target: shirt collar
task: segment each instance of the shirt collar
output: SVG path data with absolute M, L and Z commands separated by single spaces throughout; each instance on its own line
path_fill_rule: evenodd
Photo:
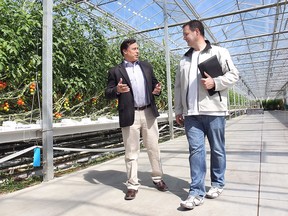
M 126 61 L 125 59 L 124 62 L 125 67 L 133 67 L 137 65 L 139 65 L 139 61 L 134 62 L 134 63 Z

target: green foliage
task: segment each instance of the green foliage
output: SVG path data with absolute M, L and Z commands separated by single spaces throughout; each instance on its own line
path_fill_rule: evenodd
M 8 193 L 23 189 L 24 188 L 38 184 L 42 182 L 42 177 L 38 176 L 34 176 L 27 178 L 23 179 L 19 178 L 8 177 L 2 181 L 0 189 L 0 194 Z
M 106 86 L 108 69 L 121 62 L 122 57 L 119 51 L 120 44 L 124 38 L 119 38 L 112 40 L 105 37 L 112 31 L 118 31 L 106 19 L 93 16 L 76 5 L 71 0 L 69 4 L 59 0 L 55 0 L 53 11 L 53 110 L 55 119 L 66 117 L 96 116 L 103 114 L 116 114 L 116 106 L 115 101 L 107 101 L 104 97 L 104 90 Z M 1 9 L 0 20 L 0 121 L 17 119 L 26 122 L 33 117 L 33 121 L 40 119 L 42 66 L 42 19 L 43 13 L 41 0 L 30 1 L 24 0 L 1 0 L 0 5 Z M 148 41 L 139 38 L 141 60 L 145 59 L 152 63 L 157 78 L 162 84 L 163 91 L 157 102 L 160 109 L 164 110 L 168 108 L 167 101 L 166 65 L 164 49 Z M 171 79 L 174 84 L 175 68 L 171 66 Z M 172 56 L 171 65 L 175 65 L 175 60 Z
M 54 10 L 56 14 L 54 18 L 53 51 L 53 73 L 54 91 L 55 111 L 64 114 L 72 116 L 84 115 L 91 110 L 91 99 L 101 97 L 104 88 L 106 84 L 106 72 L 111 65 L 106 61 L 110 58 L 105 57 L 110 55 L 107 41 L 104 36 L 103 26 L 100 20 L 96 20 L 88 17 L 84 14 L 79 15 L 79 12 L 76 7 L 68 7 L 63 4 L 58 4 Z M 71 107 L 63 111 L 63 96 L 67 100 L 68 98 Z
M 232 109 L 237 108 L 238 100 L 239 95 L 234 91 L 233 90 L 229 90 L 228 95 L 229 93 L 229 100 L 230 108 Z
M 41 63 L 41 59 L 38 47 L 41 46 L 41 27 L 42 13 L 40 9 L 42 5 L 38 2 L 22 1 L 13 1 L 3 0 L 0 4 L 1 11 L 0 16 L 0 82 L 5 83 L 5 88 L 0 89 L 0 120 L 5 119 L 5 114 L 18 113 L 24 113 L 31 109 L 32 100 L 34 96 L 30 93 L 29 86 L 32 80 L 38 70 Z M 18 106 L 16 101 L 20 98 L 26 101 L 25 106 Z
M 262 101 L 263 107 L 266 110 L 283 110 L 285 109 L 284 105 L 284 101 L 281 99 L 276 99 L 272 100 L 264 100 Z

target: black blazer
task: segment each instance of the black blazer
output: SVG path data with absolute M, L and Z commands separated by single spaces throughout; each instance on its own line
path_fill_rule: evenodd
M 108 99 L 114 99 L 118 98 L 118 103 L 119 121 L 120 127 L 131 126 L 134 122 L 135 113 L 134 102 L 133 90 L 130 81 L 129 77 L 125 68 L 124 61 L 122 63 L 114 67 L 108 71 L 108 81 L 107 86 L 105 90 L 105 97 Z M 151 64 L 146 61 L 139 61 L 139 65 L 143 72 L 144 78 L 146 82 L 146 92 L 148 92 L 151 104 L 151 108 L 156 119 L 159 115 L 159 113 L 155 103 L 154 95 L 152 93 L 158 81 L 155 76 Z M 126 93 L 117 94 L 117 85 L 121 79 L 122 77 L 122 83 L 129 85 L 130 91 Z

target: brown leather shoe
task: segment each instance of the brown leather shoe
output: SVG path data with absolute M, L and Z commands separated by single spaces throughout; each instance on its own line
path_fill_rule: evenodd
M 161 181 L 156 183 L 157 182 L 153 182 L 156 186 L 156 187 L 159 191 L 163 191 L 163 192 L 168 190 L 168 188 L 164 181 L 162 179 Z
M 135 198 L 138 191 L 139 190 L 129 189 L 128 190 L 125 196 L 125 200 L 133 200 Z

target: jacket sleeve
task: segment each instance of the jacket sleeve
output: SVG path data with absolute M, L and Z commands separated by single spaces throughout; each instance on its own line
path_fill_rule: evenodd
M 115 68 L 113 68 L 108 71 L 108 75 L 107 86 L 105 90 L 105 97 L 108 99 L 116 99 L 118 95 L 117 92 L 117 84 L 118 86 L 117 78 L 115 72 Z
M 181 87 L 180 70 L 180 64 L 177 68 L 175 80 L 174 91 L 174 101 L 175 115 L 181 114 L 183 113 L 183 109 L 181 99 L 182 98 L 181 95 Z
M 226 89 L 234 85 L 239 79 L 239 73 L 233 62 L 229 53 L 227 49 L 223 48 L 221 48 L 220 51 L 219 56 L 220 54 L 220 63 L 221 63 L 224 75 L 219 77 L 213 78 L 215 83 L 215 90 L 217 91 L 221 91 Z

